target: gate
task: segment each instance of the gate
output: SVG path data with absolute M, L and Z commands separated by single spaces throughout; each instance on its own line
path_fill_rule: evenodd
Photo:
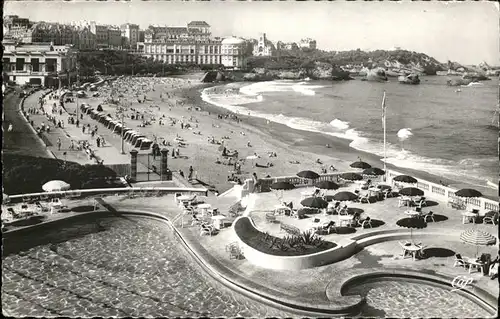
M 161 155 L 155 154 L 151 151 L 147 153 L 139 153 L 137 156 L 137 181 L 161 181 L 161 173 L 160 169 L 161 161 Z

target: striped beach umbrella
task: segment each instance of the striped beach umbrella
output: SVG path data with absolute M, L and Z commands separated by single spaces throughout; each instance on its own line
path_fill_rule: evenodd
M 478 253 L 479 246 L 483 246 L 494 245 L 496 242 L 496 238 L 491 234 L 487 232 L 481 230 L 475 229 L 469 229 L 461 233 L 460 238 L 464 243 L 476 246 L 477 248 L 476 253 L 476 257 Z

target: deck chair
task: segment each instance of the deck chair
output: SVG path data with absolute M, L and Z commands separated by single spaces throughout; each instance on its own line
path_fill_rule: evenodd
M 365 194 L 359 197 L 359 202 L 362 203 L 365 201 L 367 203 L 371 204 L 370 199 L 370 197 L 368 193 Z
M 423 215 L 423 218 L 425 222 L 428 222 L 429 219 L 433 221 L 434 222 L 435 222 L 434 215 L 433 211 L 429 211 L 429 212 Z
M 455 258 L 453 267 L 460 266 L 460 267 L 464 267 L 466 269 L 470 266 L 469 263 L 462 258 L 461 254 L 455 254 Z
M 498 274 L 498 264 L 499 266 L 498 262 L 496 263 L 494 263 L 490 265 L 488 274 L 490 277 L 496 274 Z
M 214 227 L 208 224 L 201 224 L 200 227 L 200 236 L 205 235 L 213 235 L 216 231 Z
M 363 220 L 358 220 L 357 222 L 362 228 L 366 228 L 366 226 L 370 226 L 371 229 L 373 227 L 371 223 L 371 218 L 369 217 L 367 217 Z
M 499 212 L 498 212 L 491 211 L 486 213 L 483 219 L 483 224 L 486 224 L 490 222 L 495 225 L 498 224 L 499 214 Z
M 50 210 L 49 209 L 48 207 L 43 205 L 42 205 L 38 200 L 35 204 L 37 208 L 39 208 L 42 212 L 46 212 Z

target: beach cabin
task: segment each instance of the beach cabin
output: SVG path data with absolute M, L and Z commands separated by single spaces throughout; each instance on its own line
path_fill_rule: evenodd
M 139 148 L 141 150 L 150 150 L 152 146 L 153 142 L 152 140 L 146 138 L 144 139 L 140 139 L 142 140 L 140 145 Z
M 142 137 L 146 137 L 146 136 L 142 134 L 138 134 L 134 136 L 131 140 L 131 144 L 134 145 L 136 144 L 138 139 Z
M 124 138 L 127 142 L 130 142 L 131 139 L 134 135 L 139 134 L 134 130 L 130 130 L 126 132 L 125 131 Z
M 114 132 L 114 130 L 116 126 L 119 123 L 116 120 L 112 120 L 108 123 L 107 128 L 110 129 Z

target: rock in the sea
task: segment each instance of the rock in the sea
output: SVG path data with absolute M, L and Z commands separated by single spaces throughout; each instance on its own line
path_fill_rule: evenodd
M 459 78 L 457 79 L 448 79 L 447 81 L 447 85 L 450 86 L 458 86 L 467 85 L 473 81 L 469 79 L 465 79 Z
M 420 80 L 418 75 L 416 74 L 409 74 L 411 75 L 403 76 L 399 76 L 398 79 L 399 83 L 404 84 L 414 84 L 412 85 L 420 84 Z
M 490 80 L 490 78 L 489 78 L 484 74 L 476 72 L 468 72 L 470 73 L 466 73 L 461 77 L 464 79 L 469 79 L 473 81 L 474 82 L 486 80 Z
M 222 72 L 218 71 L 209 71 L 205 73 L 201 80 L 201 81 L 206 83 L 211 82 L 216 82 L 223 81 L 226 79 L 224 74 Z
M 389 81 L 388 80 L 388 79 L 384 69 L 382 68 L 377 68 L 375 69 L 369 70 L 367 74 L 365 79 L 368 81 L 383 82 Z

